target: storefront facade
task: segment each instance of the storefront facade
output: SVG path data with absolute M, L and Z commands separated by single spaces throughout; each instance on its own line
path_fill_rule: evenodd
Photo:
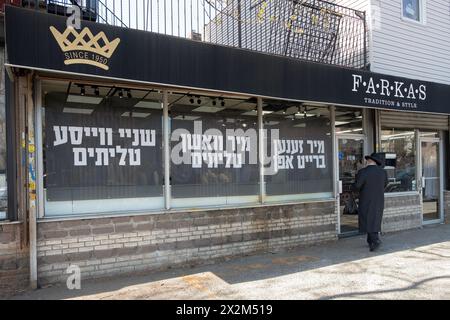
M 383 227 L 384 232 L 421 227 L 424 223 L 444 222 L 448 125 L 446 101 L 450 101 L 449 86 L 302 61 L 156 34 L 85 22 L 81 30 L 66 28 L 65 18 L 29 10 L 9 7 L 6 13 L 7 68 L 12 81 L 20 83 L 14 108 L 29 130 L 22 146 L 26 153 L 26 206 L 30 213 L 30 277 L 42 284 L 65 281 L 67 267 L 72 264 L 80 266 L 84 278 L 212 261 L 225 257 L 332 241 L 357 230 L 357 216 L 344 214 L 355 172 L 363 165 L 363 156 L 376 150 L 396 155 L 396 167 L 387 167 L 390 176 Z

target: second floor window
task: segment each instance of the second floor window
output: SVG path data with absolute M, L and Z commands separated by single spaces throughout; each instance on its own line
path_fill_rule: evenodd
M 422 12 L 421 8 L 423 0 L 402 0 L 403 4 L 402 13 L 403 17 L 409 19 L 419 22 L 423 21 L 422 20 Z

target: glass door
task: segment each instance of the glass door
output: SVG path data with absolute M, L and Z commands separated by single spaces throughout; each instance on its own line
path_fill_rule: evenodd
M 355 181 L 356 175 L 359 170 L 364 167 L 364 144 L 365 140 L 363 136 L 338 136 L 337 141 L 338 180 L 339 200 L 339 218 L 340 234 L 358 234 L 358 216 L 354 204 L 358 202 L 358 194 L 351 189 Z
M 420 184 L 423 207 L 423 224 L 440 222 L 442 218 L 441 197 L 441 173 L 440 140 L 435 138 L 421 138 L 420 143 L 421 151 L 420 155 L 421 163 L 421 179 Z

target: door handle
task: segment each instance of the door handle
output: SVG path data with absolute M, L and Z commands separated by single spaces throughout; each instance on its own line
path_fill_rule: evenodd
M 338 183 L 338 194 L 342 194 L 343 190 L 343 187 L 342 180 L 339 180 Z

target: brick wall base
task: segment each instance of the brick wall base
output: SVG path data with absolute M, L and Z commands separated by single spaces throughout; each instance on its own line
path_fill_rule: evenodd
M 29 258 L 28 247 L 23 246 L 21 237 L 23 225 L 20 223 L 1 223 L 0 226 L 0 297 L 10 296 L 27 289 L 29 286 Z
M 422 226 L 422 208 L 419 195 L 396 195 L 394 196 L 386 194 L 385 197 L 385 207 L 382 225 L 382 232 L 389 232 L 419 228 Z
M 270 251 L 299 246 L 337 240 L 335 206 L 335 201 L 327 201 L 302 204 L 248 208 L 161 214 L 59 221 L 42 221 L 38 223 L 38 281 L 40 285 L 66 281 L 67 277 L 66 271 L 69 265 L 74 264 L 80 266 L 82 279 L 94 278 L 138 271 L 163 269 L 171 266 L 199 264 L 222 258 L 265 251 Z
M 446 224 L 450 224 L 450 191 L 446 190 L 444 190 L 444 223 Z

